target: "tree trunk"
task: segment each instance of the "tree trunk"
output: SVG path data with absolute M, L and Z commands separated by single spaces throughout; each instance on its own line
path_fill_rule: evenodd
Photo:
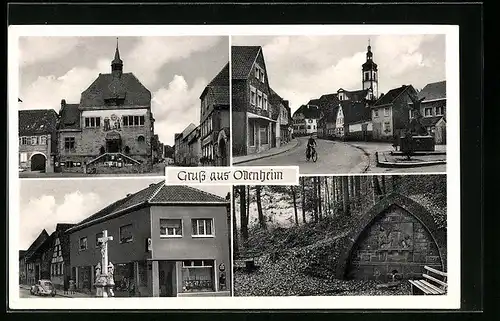
M 306 198 L 305 191 L 305 181 L 304 183 L 305 178 L 303 177 L 300 178 L 301 183 L 302 195 L 302 217 L 304 225 L 306 222 L 306 218 L 305 203 L 305 196 Z
M 322 213 L 324 209 L 323 210 L 322 202 L 323 202 L 321 190 L 321 177 L 318 177 L 318 200 L 319 210 L 318 208 L 319 214 L 319 219 L 322 219 L 323 217 L 323 213 Z
M 246 196 L 246 186 L 242 185 L 243 186 L 240 186 L 240 220 L 240 225 L 242 241 L 242 245 L 245 246 L 248 240 L 248 219 L 246 205 L 247 205 Z
M 382 191 L 380 187 L 380 184 L 377 177 L 376 176 L 372 176 L 373 180 L 373 184 L 374 198 L 374 203 L 378 202 L 380 194 L 381 195 L 382 195 Z
M 396 175 L 394 175 L 393 177 L 392 175 L 393 181 L 393 192 L 398 193 L 399 193 L 400 183 L 400 176 Z
M 381 186 L 382 192 L 382 194 L 385 195 L 387 194 L 386 186 L 386 182 L 385 175 L 381 175 L 382 187 Z
M 297 226 L 299 225 L 298 212 L 297 205 L 296 194 L 294 186 L 291 186 L 291 192 L 293 200 L 294 210 L 295 218 L 295 222 Z
M 264 229 L 266 228 L 266 224 L 262 208 L 262 206 L 261 191 L 262 187 L 258 185 L 256 187 L 256 199 L 258 214 L 258 218 L 260 227 Z
M 343 207 L 344 215 L 346 216 L 350 216 L 350 212 L 349 195 L 349 181 L 347 176 L 343 176 L 342 179 L 343 199 Z
M 328 177 L 325 177 L 325 211 L 326 215 L 324 216 L 329 216 L 330 214 L 330 208 L 331 204 L 330 203 L 330 197 L 328 183 Z
M 233 190 L 232 209 L 232 226 L 233 234 L 232 232 L 233 238 L 233 256 L 235 257 L 239 257 L 239 250 L 238 237 L 238 233 L 236 219 L 236 214 L 235 197 L 235 193 Z

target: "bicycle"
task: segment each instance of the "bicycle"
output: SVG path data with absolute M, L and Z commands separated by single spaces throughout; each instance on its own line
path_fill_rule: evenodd
M 306 159 L 308 162 L 311 158 L 313 162 L 316 162 L 318 157 L 317 153 L 314 147 L 315 146 L 309 146 L 306 152 Z

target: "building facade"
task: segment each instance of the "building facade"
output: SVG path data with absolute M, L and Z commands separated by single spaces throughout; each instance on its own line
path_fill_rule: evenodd
M 277 131 L 277 147 L 284 145 L 290 142 L 292 137 L 292 132 L 291 111 L 289 106 L 289 102 L 280 97 L 275 91 L 271 89 L 271 93 L 270 102 L 279 112 L 276 133 Z
M 420 109 L 420 113 L 422 116 L 421 121 L 422 125 L 426 128 L 428 133 L 434 137 L 436 144 L 446 144 L 446 81 L 439 81 L 441 82 L 429 83 L 418 93 L 418 99 L 421 100 Z M 410 118 L 414 117 L 413 113 L 410 113 Z
M 82 93 L 79 104 L 66 104 L 65 100 L 61 101 L 60 118 L 60 125 L 58 131 L 58 159 L 56 163 L 56 169 L 62 172 L 143 172 L 151 171 L 153 162 L 155 144 L 154 125 L 154 119 L 151 110 L 151 93 L 133 74 L 123 72 L 123 65 L 117 44 L 114 58 L 111 64 L 111 73 L 98 75 L 97 79 Z
M 232 108 L 233 156 L 240 156 L 253 154 L 268 150 L 277 146 L 277 135 L 279 110 L 275 110 L 269 100 L 271 93 L 268 76 L 263 53 L 261 46 L 232 46 Z
M 386 94 L 380 97 L 371 108 L 372 110 L 373 136 L 374 140 L 394 140 L 394 138 L 399 137 L 404 133 L 409 123 L 411 106 L 412 101 L 409 95 L 416 97 L 417 94 L 412 85 L 403 85 L 403 86 L 389 90 Z
M 26 280 L 25 284 L 31 285 L 35 284 L 38 280 L 43 279 L 50 279 L 50 266 L 47 259 L 46 254 L 46 248 L 49 243 L 48 241 L 50 237 L 46 230 L 44 229 L 30 246 L 26 252 L 24 258 L 25 262 L 26 274 Z
M 318 130 L 318 122 L 322 115 L 318 105 L 303 105 L 293 113 L 293 133 L 294 137 L 305 136 L 305 135 L 316 134 Z
M 202 164 L 209 166 L 229 166 L 230 154 L 230 136 L 229 81 L 229 62 L 222 69 L 211 81 L 205 88 L 200 97 L 201 105 L 200 112 L 201 150 Z
M 190 123 L 183 131 L 184 132 L 175 134 L 175 164 L 179 166 L 190 166 L 191 162 L 191 158 L 189 142 L 189 138 L 196 138 L 196 129 L 198 128 L 194 123 Z
M 72 274 L 79 290 L 94 293 L 95 266 L 102 260 L 98 240 L 105 229 L 114 239 L 108 243 L 109 261 L 114 264 L 115 296 L 230 296 L 231 283 L 228 211 L 229 201 L 214 195 L 186 186 L 166 186 L 163 180 L 114 203 L 79 223 L 70 229 L 70 237 Z
M 27 171 L 54 172 L 54 161 L 57 151 L 57 126 L 58 116 L 55 110 L 50 109 L 44 110 L 20 110 L 18 114 L 19 118 L 19 169 L 23 171 Z

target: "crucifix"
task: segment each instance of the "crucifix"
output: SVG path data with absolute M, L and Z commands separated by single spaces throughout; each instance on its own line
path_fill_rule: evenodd
M 108 236 L 107 229 L 102 232 L 103 236 L 97 240 L 100 244 L 101 254 L 101 260 L 99 268 L 102 266 L 102 270 L 98 271 L 102 274 L 99 275 L 100 281 L 96 283 L 96 287 L 99 286 L 100 290 L 97 295 L 101 296 L 106 297 L 108 296 L 107 290 L 109 290 L 111 295 L 114 295 L 112 290 L 109 286 L 115 285 L 113 279 L 112 281 L 113 275 L 113 268 L 108 268 L 113 265 L 109 262 L 108 253 L 108 242 L 113 240 L 113 236 Z M 101 288 L 104 286 L 104 289 Z

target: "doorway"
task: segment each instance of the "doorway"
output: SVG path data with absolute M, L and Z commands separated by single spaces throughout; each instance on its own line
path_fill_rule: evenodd
M 46 157 L 42 154 L 38 154 L 40 153 L 32 155 L 31 160 L 31 171 L 38 171 L 45 172 L 46 166 Z
M 107 133 L 105 138 L 106 140 L 106 152 L 109 153 L 117 153 L 121 151 L 121 137 L 119 133 L 114 131 L 115 132 L 111 132 Z
M 174 260 L 174 262 L 166 261 L 159 261 L 159 277 L 160 297 L 172 297 L 176 296 L 176 292 L 177 292 L 175 288 L 176 284 L 175 270 L 176 264 Z
M 218 144 L 219 146 L 219 153 L 221 161 L 221 166 L 228 166 L 226 150 L 227 149 L 226 142 L 224 138 L 220 139 Z

